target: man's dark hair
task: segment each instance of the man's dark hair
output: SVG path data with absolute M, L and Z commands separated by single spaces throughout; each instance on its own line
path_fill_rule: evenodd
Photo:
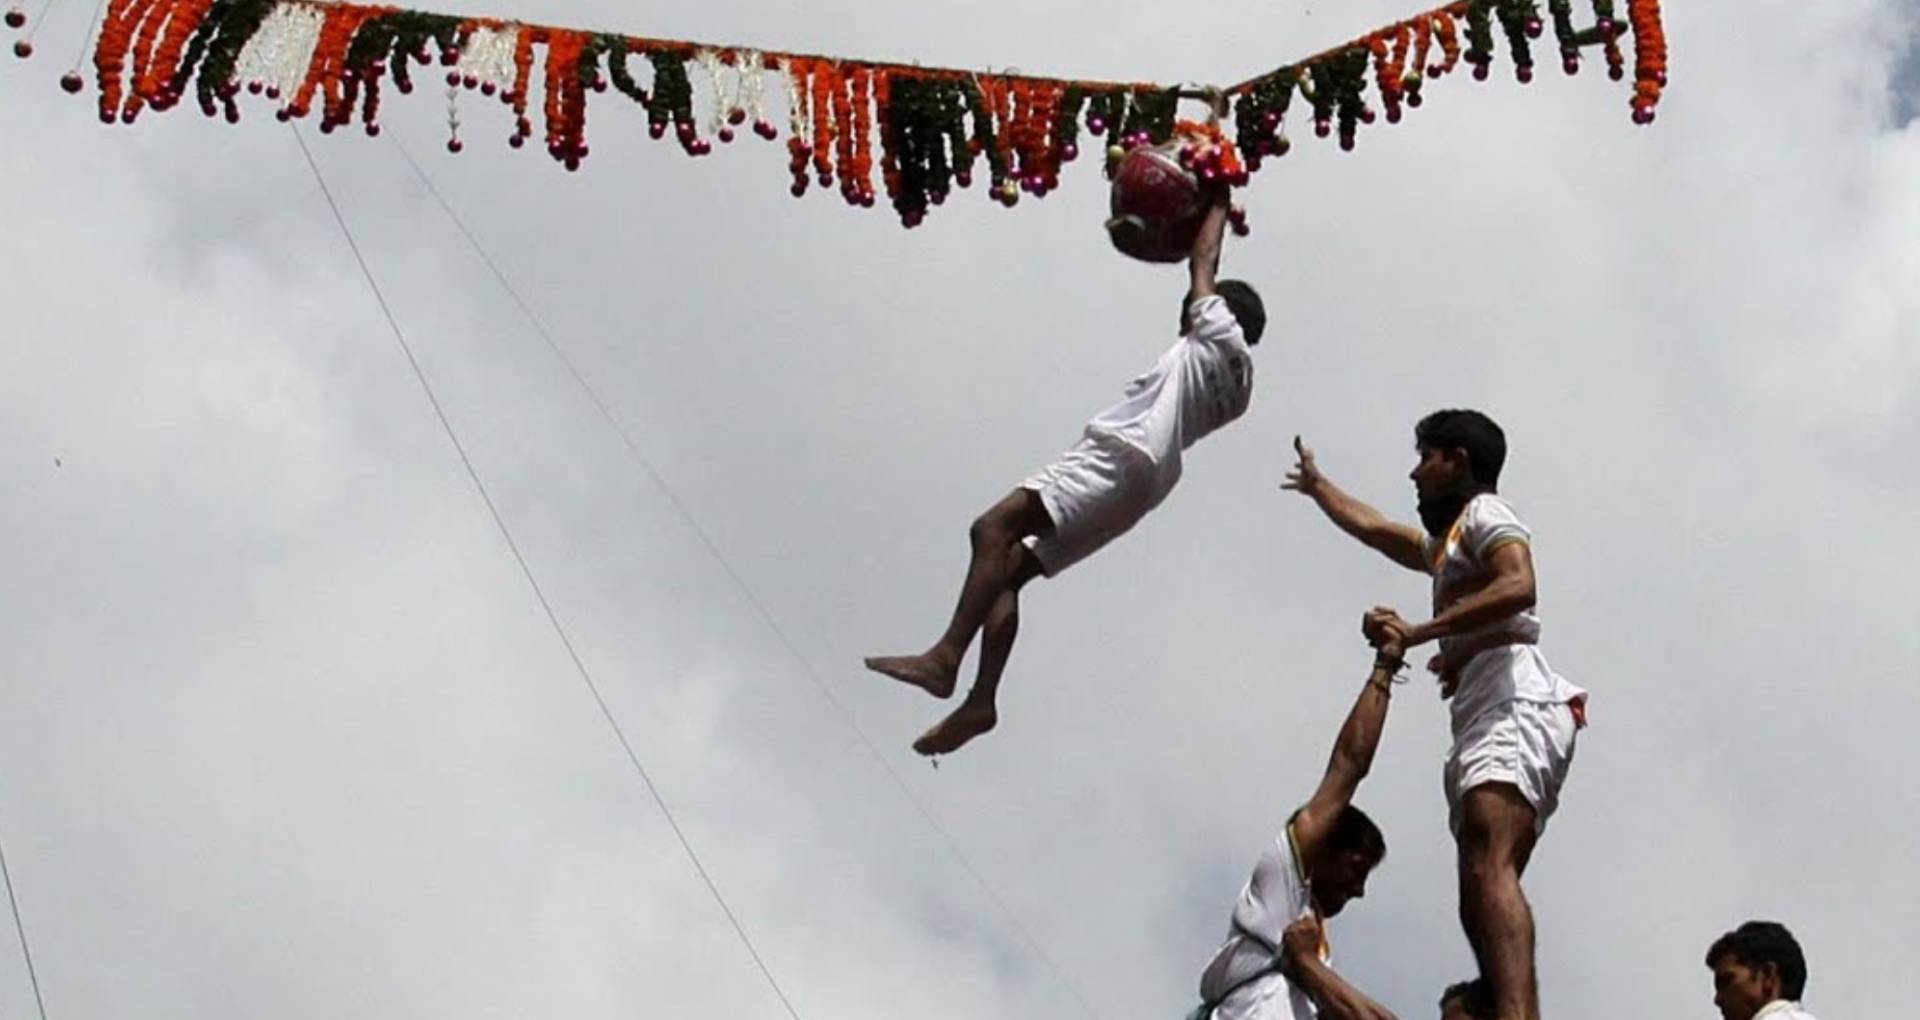
M 1506 458 L 1507 448 L 1503 429 L 1488 416 L 1478 411 L 1463 409 L 1446 409 L 1429 414 L 1415 426 L 1416 447 L 1449 450 L 1457 448 L 1467 451 L 1469 470 L 1475 480 L 1490 490 L 1495 490 Z
M 1327 836 L 1327 846 L 1330 850 L 1362 854 L 1376 866 L 1383 861 L 1386 854 L 1386 845 L 1382 832 L 1369 816 L 1357 806 L 1347 803 L 1336 818 Z
M 1241 327 L 1246 342 L 1250 345 L 1258 344 L 1263 334 L 1266 324 L 1266 315 L 1263 302 L 1257 291 L 1249 284 L 1242 280 L 1232 279 L 1216 283 L 1216 291 L 1227 303 L 1230 310 Z
M 1241 327 L 1245 341 L 1249 346 L 1257 344 L 1264 332 L 1266 320 L 1263 300 L 1250 284 L 1237 279 L 1216 282 L 1215 291 L 1227 304 L 1230 312 Z M 1193 297 L 1190 293 L 1182 302 L 1180 324 L 1182 336 L 1192 329 L 1188 311 Z
M 1807 976 L 1805 960 L 1800 946 L 1787 928 L 1776 922 L 1752 920 L 1721 936 L 1711 945 L 1706 957 L 1706 964 L 1710 969 L 1723 960 L 1731 960 L 1752 969 L 1757 969 L 1767 964 L 1774 965 L 1781 980 L 1783 997 L 1792 1000 L 1801 1000 Z
M 1496 1020 L 1495 1003 L 1491 985 L 1485 977 L 1478 977 L 1472 980 L 1457 983 L 1447 987 L 1439 999 L 1439 1005 L 1443 1012 L 1449 1002 L 1459 1000 L 1467 1015 L 1475 1020 Z

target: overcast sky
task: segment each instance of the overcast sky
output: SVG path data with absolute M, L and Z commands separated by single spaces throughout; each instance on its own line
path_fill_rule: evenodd
M 1307 139 L 1246 191 L 1254 234 L 1227 249 L 1226 270 L 1261 287 L 1271 314 L 1249 415 L 1193 451 L 1177 494 L 1124 541 L 1028 595 L 999 730 L 932 771 L 907 746 L 945 707 L 859 669 L 861 655 L 923 646 L 950 610 L 971 517 L 1063 447 L 1167 342 L 1183 275 L 1115 256 L 1099 228 L 1107 195 L 1092 159 L 1071 167 L 1060 193 L 1007 211 L 964 192 L 913 233 L 825 194 L 788 198 L 782 148 L 746 141 L 699 162 L 645 139 L 640 111 L 613 94 L 594 99 L 582 172 L 506 147 L 503 109 L 469 105 L 466 154 L 450 158 L 435 90 L 385 104 L 390 139 L 309 139 L 448 415 L 635 749 L 802 1018 L 1078 1017 L 1171 1018 L 1185 1011 L 1252 859 L 1314 783 L 1367 662 L 1357 617 L 1375 602 L 1420 610 L 1424 583 L 1355 546 L 1279 485 L 1300 432 L 1343 486 L 1411 520 L 1411 423 L 1436 406 L 1480 406 L 1505 423 L 1513 447 L 1503 489 L 1535 531 L 1548 656 L 1594 699 L 1565 799 L 1529 874 L 1549 1016 L 1712 1017 L 1705 946 L 1750 916 L 1784 920 L 1807 946 L 1810 1006 L 1824 1018 L 1896 1016 L 1914 1000 L 1920 799 L 1908 768 L 1919 673 L 1920 129 L 1911 125 L 1920 6 L 1906 0 L 1669 4 L 1673 84 L 1655 127 L 1629 124 L 1626 89 L 1599 76 L 1441 80 L 1405 124 L 1368 130 L 1353 155 Z M 291 135 L 259 106 L 235 129 L 181 111 L 110 130 L 57 88 L 90 4 L 60 0 L 31 61 L 0 61 L 0 827 L 50 1016 L 72 1018 L 785 1016 L 636 776 L 533 598 L 382 319 Z M 1230 82 L 1410 13 L 1400 0 L 1139 8 L 984 0 L 937 22 L 923 6 L 502 2 L 488 12 L 647 34 L 1086 76 Z M 1359 797 L 1388 831 L 1389 861 L 1333 931 L 1341 970 L 1410 1019 L 1473 965 L 1458 929 L 1440 778 L 1445 706 L 1419 685 L 1397 696 L 1378 764 Z M 569 376 L 410 170 L 394 138 L 416 155 L 671 489 L 663 492 Z M 852 728 L 868 734 L 1008 910 L 995 906 Z M 33 1011 L 24 962 L 0 936 L 0 1017 Z M 679 513 L 677 500 L 792 641 L 785 647 Z

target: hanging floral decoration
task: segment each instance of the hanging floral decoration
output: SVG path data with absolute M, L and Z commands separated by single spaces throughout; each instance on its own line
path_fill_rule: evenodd
M 1319 137 L 1336 135 L 1344 150 L 1382 113 L 1393 124 L 1422 104 L 1429 82 L 1465 65 L 1484 80 L 1503 49 L 1522 84 L 1534 77 L 1534 47 L 1550 21 L 1564 72 L 1572 75 L 1596 49 L 1616 81 L 1627 73 L 1622 41 L 1633 39 L 1632 120 L 1649 124 L 1667 81 L 1667 56 L 1659 0 L 1546 0 L 1545 18 L 1535 0 L 1458 0 L 1219 91 L 939 68 L 645 38 L 360 4 L 289 0 L 107 0 L 93 60 L 100 120 L 132 124 L 144 110 L 168 111 L 190 95 L 204 115 L 239 121 L 243 95 L 263 99 L 281 121 L 315 117 L 323 133 L 354 124 L 376 135 L 384 91 L 413 92 L 421 77 L 445 74 L 450 152 L 464 149 L 460 103 L 475 94 L 511 109 L 510 145 L 520 148 L 534 135 L 534 98 L 548 155 L 572 171 L 588 157 L 587 98 L 612 88 L 643 108 L 649 137 L 673 140 L 688 156 L 703 157 L 747 131 L 770 142 L 782 134 L 766 107 L 769 86 L 784 97 L 791 192 L 800 197 L 817 185 L 862 208 L 885 202 L 907 227 L 982 177 L 988 197 L 1010 208 L 1024 195 L 1040 199 L 1060 187 L 1063 168 L 1080 155 L 1081 131 L 1105 138 L 1109 168 L 1130 149 L 1179 137 L 1183 162 L 1205 179 L 1233 188 L 1291 148 L 1286 117 L 1304 107 Z M 1179 122 L 1180 103 L 1188 99 L 1231 102 L 1231 140 L 1216 120 Z M 4 15 L 8 29 L 25 30 L 25 15 L 15 8 Z M 85 82 L 70 73 L 61 85 L 79 93 Z M 31 40 L 22 34 L 15 53 L 30 56 Z
M 1282 126 L 1296 93 L 1312 107 L 1316 135 L 1327 138 L 1337 126 L 1341 148 L 1352 150 L 1360 126 L 1374 124 L 1377 114 L 1365 97 L 1369 62 L 1377 95 L 1389 124 L 1401 121 L 1405 109 L 1421 106 L 1426 83 L 1468 65 L 1477 81 L 1487 79 L 1498 52 L 1497 26 L 1520 83 L 1530 83 L 1534 76 L 1533 42 L 1543 36 L 1546 25 L 1534 0 L 1461 0 L 1378 30 L 1349 44 L 1235 86 L 1235 124 L 1250 170 L 1258 171 L 1264 159 L 1284 155 L 1291 147 Z M 1630 104 L 1634 123 L 1650 124 L 1666 83 L 1666 50 L 1659 0 L 1626 0 L 1628 20 L 1615 17 L 1615 0 L 1592 0 L 1593 23 L 1577 25 L 1573 0 L 1548 0 L 1564 74 L 1577 75 L 1584 53 L 1598 47 L 1615 81 L 1625 76 L 1620 40 L 1631 31 L 1635 45 L 1635 89 Z

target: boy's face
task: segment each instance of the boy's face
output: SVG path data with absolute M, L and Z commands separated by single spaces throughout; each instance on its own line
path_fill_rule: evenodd
M 1351 900 L 1364 897 L 1367 880 L 1377 863 L 1366 855 L 1351 851 L 1336 851 L 1315 867 L 1311 886 L 1316 906 L 1324 918 L 1338 915 Z
M 1762 1007 L 1777 997 L 1775 985 L 1778 981 L 1769 981 L 1773 974 L 1772 967 L 1751 967 L 1730 956 L 1722 956 L 1713 964 L 1714 1001 L 1724 1020 L 1750 1020 Z
M 1408 477 L 1414 482 L 1418 496 L 1424 499 L 1452 491 L 1467 477 L 1467 459 L 1463 450 L 1444 450 L 1437 447 L 1423 446 L 1418 448 L 1418 460 Z

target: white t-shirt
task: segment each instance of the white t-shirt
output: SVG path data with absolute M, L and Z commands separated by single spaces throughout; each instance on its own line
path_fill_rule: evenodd
M 1522 639 L 1521 643 L 1484 652 L 1467 663 L 1450 706 L 1456 732 L 1486 709 L 1513 699 L 1550 703 L 1568 703 L 1586 693 L 1551 671 L 1537 647 L 1542 627 L 1534 608 L 1440 640 L 1442 656 L 1489 635 L 1509 634 Z M 1480 590 L 1493 579 L 1490 555 L 1501 546 L 1514 542 L 1530 543 L 1531 534 L 1508 502 L 1494 493 L 1483 493 L 1470 500 L 1444 539 L 1426 538 L 1424 552 L 1433 581 L 1433 610 L 1436 615 L 1464 597 Z
M 1211 295 L 1192 300 L 1188 308 L 1190 331 L 1161 355 L 1152 368 L 1129 383 L 1121 401 L 1100 413 L 1085 426 L 1088 433 L 1117 437 L 1143 452 L 1152 462 L 1162 491 L 1170 489 L 1181 473 L 1181 452 L 1195 442 L 1243 414 L 1250 403 L 1253 365 L 1243 332 L 1223 297 Z
M 1798 1002 L 1786 1000 L 1774 1000 L 1755 1013 L 1753 1020 L 1817 1020 L 1814 1016 L 1803 1009 Z
M 1215 1004 L 1211 1020 L 1313 1020 L 1318 1011 L 1308 995 L 1277 971 L 1278 946 L 1288 925 L 1312 912 L 1310 893 L 1292 842 L 1291 824 L 1259 858 L 1233 912 L 1229 935 L 1201 976 L 1200 991 L 1202 1001 Z M 1322 959 L 1330 958 L 1326 946 L 1322 946 Z

